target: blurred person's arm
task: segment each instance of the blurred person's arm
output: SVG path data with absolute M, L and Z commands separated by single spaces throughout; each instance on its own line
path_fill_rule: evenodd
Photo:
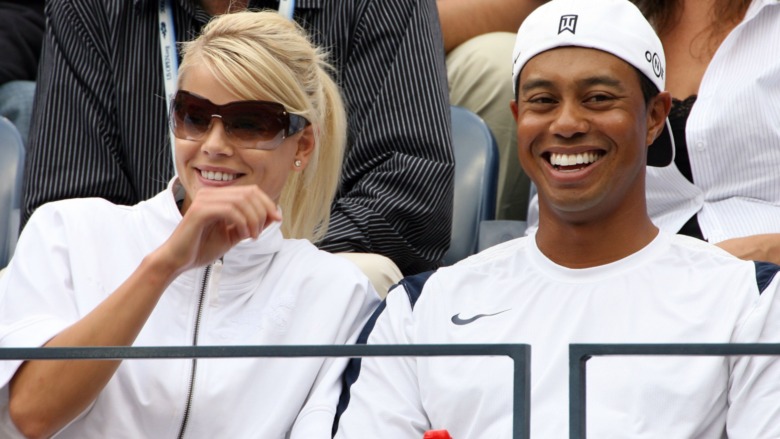
M 714 244 L 735 256 L 742 259 L 760 261 L 765 261 L 780 265 L 780 234 L 761 234 L 749 236 L 729 239 Z
M 507 32 L 516 33 L 520 25 L 527 15 L 547 0 L 436 0 L 439 13 L 444 42 L 445 53 L 450 51 L 464 42 L 479 35 L 492 32 Z

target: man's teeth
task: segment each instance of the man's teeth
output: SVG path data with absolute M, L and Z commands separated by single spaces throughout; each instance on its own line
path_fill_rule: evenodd
M 209 180 L 224 181 L 228 181 L 232 180 L 236 178 L 236 174 L 232 174 L 220 172 L 205 171 L 201 171 L 201 175 L 205 178 Z
M 571 166 L 583 164 L 589 164 L 594 162 L 602 155 L 595 152 L 584 152 L 586 153 L 572 154 L 551 153 L 550 162 L 553 166 Z

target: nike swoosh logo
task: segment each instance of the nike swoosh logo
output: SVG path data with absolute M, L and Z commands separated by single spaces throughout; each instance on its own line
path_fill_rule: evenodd
M 478 314 L 468 319 L 464 319 L 460 318 L 460 313 L 452 316 L 451 321 L 456 325 L 465 325 L 473 322 L 481 318 L 486 317 L 493 316 L 509 311 L 510 309 L 505 310 L 490 314 Z

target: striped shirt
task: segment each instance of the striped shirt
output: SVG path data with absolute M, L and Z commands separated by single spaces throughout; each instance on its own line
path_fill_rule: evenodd
M 434 268 L 450 244 L 454 160 L 452 155 L 448 96 L 443 49 L 435 2 L 428 0 L 296 0 L 295 19 L 307 29 L 315 43 L 329 50 L 348 110 L 348 141 L 341 186 L 334 202 L 329 232 L 319 246 L 327 251 L 379 253 L 392 259 L 406 275 Z M 119 204 L 135 204 L 161 191 L 173 173 L 167 137 L 166 110 L 158 28 L 157 0 L 52 0 L 47 3 L 47 25 L 25 173 L 23 224 L 36 207 L 51 200 L 79 197 L 102 197 Z M 191 0 L 173 0 L 176 41 L 192 40 L 211 17 Z M 265 6 L 252 1 L 251 7 Z

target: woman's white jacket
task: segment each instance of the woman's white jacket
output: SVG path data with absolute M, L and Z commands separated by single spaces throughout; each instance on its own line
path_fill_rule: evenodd
M 265 230 L 257 240 L 244 240 L 212 265 L 183 273 L 167 288 L 133 346 L 246 345 L 306 345 L 351 343 L 379 301 L 367 278 L 349 261 L 319 250 L 308 241 L 283 239 L 278 222 Z M 249 358 L 245 359 L 189 359 L 125 360 L 93 405 L 59 433 L 56 438 L 177 438 L 186 417 L 186 438 L 328 438 L 341 386 L 340 377 L 346 360 L 321 358 Z M 143 258 L 163 243 L 182 219 L 174 199 L 173 184 L 154 198 L 133 206 L 118 206 L 97 198 L 60 201 L 39 207 L 20 237 L 13 259 L 0 282 L 0 347 L 39 346 L 92 310 L 132 274 Z M 13 437 L 17 434 L 8 417 L 8 383 L 21 362 L 0 361 L 0 437 Z

